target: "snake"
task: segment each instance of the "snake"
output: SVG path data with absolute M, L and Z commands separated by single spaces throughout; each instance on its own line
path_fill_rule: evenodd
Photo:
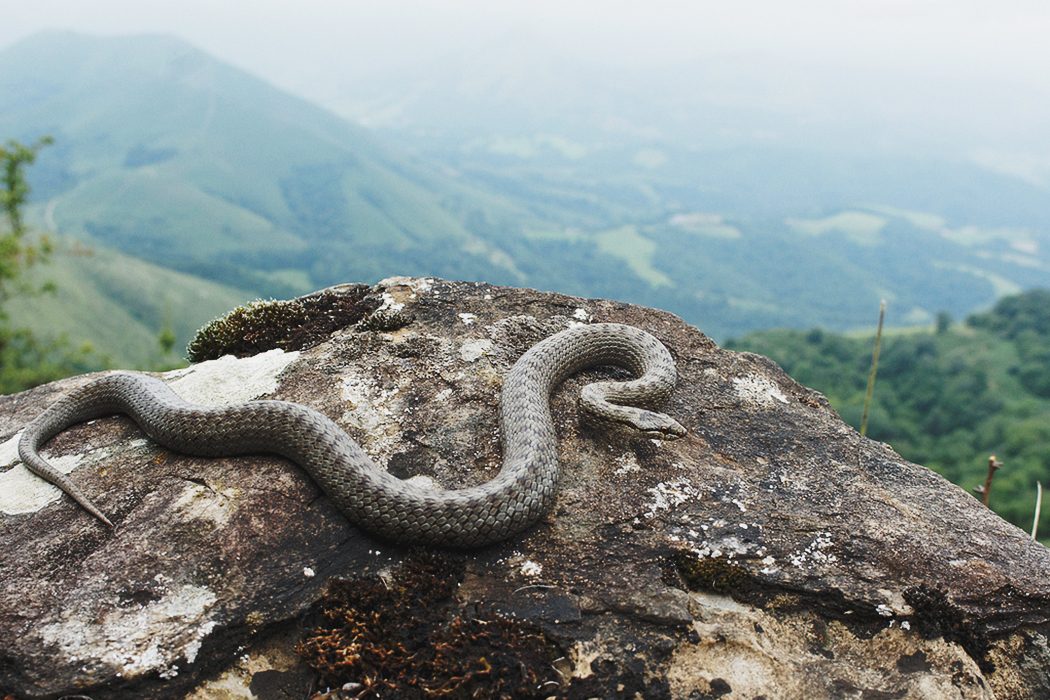
M 376 464 L 345 430 L 325 415 L 300 403 L 263 399 L 222 406 L 197 405 L 183 400 L 163 380 L 143 373 L 121 371 L 100 377 L 60 398 L 26 426 L 17 445 L 23 464 L 35 474 L 56 486 L 111 529 L 114 525 L 69 478 L 42 458 L 38 452 L 51 438 L 73 425 L 116 413 L 130 416 L 152 440 L 172 450 L 193 456 L 218 457 L 270 453 L 285 457 L 303 468 L 350 521 L 378 536 L 398 543 L 466 547 L 480 546 L 506 539 L 527 529 L 551 509 L 557 492 L 559 464 L 551 395 L 565 379 L 587 368 L 615 365 L 631 372 L 634 379 L 594 381 L 581 388 L 580 406 L 594 417 L 635 430 L 650 438 L 668 440 L 686 435 L 686 429 L 672 417 L 649 409 L 671 396 L 677 379 L 676 363 L 667 348 L 649 332 L 616 322 L 575 325 L 542 339 L 523 353 L 505 376 L 500 397 L 500 423 L 503 452 L 502 467 L 492 479 L 475 486 L 447 489 L 398 478 Z

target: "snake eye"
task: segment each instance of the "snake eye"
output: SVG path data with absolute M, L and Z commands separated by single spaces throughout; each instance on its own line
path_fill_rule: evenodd
M 677 422 L 672 419 L 671 423 L 659 429 L 649 429 L 644 431 L 647 436 L 653 439 L 668 440 L 672 440 L 684 437 L 687 433 L 686 429 Z

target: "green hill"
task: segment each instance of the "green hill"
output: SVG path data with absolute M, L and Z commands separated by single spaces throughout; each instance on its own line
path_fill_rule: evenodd
M 34 188 L 32 222 L 40 227 L 255 296 L 288 296 L 347 280 L 370 282 L 394 274 L 431 275 L 530 286 L 586 296 L 617 298 L 672 310 L 717 338 L 771 326 L 853 328 L 863 324 L 881 297 L 891 299 L 902 323 L 929 323 L 941 309 L 959 316 L 989 305 L 1002 294 L 1046 284 L 1050 276 L 1050 192 L 959 164 L 825 154 L 798 148 L 694 150 L 630 135 L 579 145 L 567 137 L 521 134 L 522 142 L 484 138 L 427 160 L 402 148 L 405 137 L 368 132 L 168 36 L 101 38 L 62 33 L 37 35 L 0 51 L 0 137 L 29 141 L 46 132 L 56 138 L 28 173 Z
M 374 279 L 395 271 L 475 274 L 502 268 L 505 275 L 514 273 L 493 246 L 466 228 L 465 217 L 479 207 L 488 218 L 510 214 L 526 220 L 514 206 L 459 184 L 454 178 L 379 145 L 364 131 L 174 39 L 156 36 L 104 39 L 62 33 L 39 35 L 0 52 L 0 133 L 25 140 L 40 132 L 54 135 L 56 144 L 42 154 L 32 173 L 39 223 L 45 228 L 122 250 L 161 265 L 259 292 L 289 294 L 348 279 Z
M 86 343 L 92 348 L 92 363 L 124 368 L 150 368 L 178 361 L 195 330 L 208 321 L 251 298 L 247 292 L 216 284 L 106 249 L 91 249 L 70 240 L 61 240 L 49 263 L 35 266 L 28 271 L 27 280 L 37 287 L 50 280 L 55 283 L 56 293 L 14 298 L 7 307 L 13 327 L 30 329 L 40 338 L 64 337 L 76 347 Z M 159 344 L 159 335 L 166 327 L 175 334 L 174 355 L 164 355 Z
M 1050 291 L 1036 290 L 1001 299 L 991 312 L 973 315 L 962 325 L 941 324 L 936 332 L 893 333 L 884 337 L 868 430 L 869 437 L 887 442 L 907 459 L 929 466 L 968 490 L 984 481 L 989 455 L 995 454 L 1005 465 L 995 476 L 990 505 L 1006 519 L 1030 530 L 1034 507 L 1036 482 L 1050 483 Z M 849 337 L 820 330 L 801 331 L 781 330 L 753 333 L 727 345 L 770 356 L 799 381 L 824 393 L 847 422 L 859 426 L 872 348 L 872 338 Z M 1043 510 L 1039 532 L 1050 537 L 1050 507 Z

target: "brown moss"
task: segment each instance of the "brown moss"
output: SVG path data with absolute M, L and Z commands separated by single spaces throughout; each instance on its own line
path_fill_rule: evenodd
M 323 622 L 306 633 L 296 650 L 320 675 L 323 683 L 334 688 L 350 683 L 362 686 L 355 697 L 442 698 L 548 698 L 558 676 L 550 662 L 560 654 L 541 632 L 530 625 L 492 612 L 459 610 L 453 597 L 463 569 L 440 555 L 421 554 L 405 563 L 391 580 L 333 582 L 327 591 L 319 611 Z
M 326 291 L 292 300 L 257 300 L 236 308 L 199 329 L 187 347 L 187 357 L 192 363 L 213 359 L 229 354 L 239 357 L 246 357 L 277 348 L 288 350 L 299 350 L 314 346 L 328 338 L 332 332 L 358 322 L 377 307 L 366 298 L 367 287 L 361 285 L 337 292 Z
M 751 576 L 747 570 L 722 558 L 703 558 L 689 552 L 680 552 L 675 555 L 674 560 L 675 568 L 687 586 L 693 590 L 705 590 L 723 594 L 738 595 L 749 588 L 751 583 Z
M 925 584 L 921 584 L 903 590 L 903 597 L 916 613 L 911 619 L 912 627 L 926 638 L 941 637 L 947 641 L 960 644 L 977 663 L 984 673 L 993 673 L 996 667 L 989 656 L 990 641 L 987 635 L 975 621 L 949 599 L 945 592 Z

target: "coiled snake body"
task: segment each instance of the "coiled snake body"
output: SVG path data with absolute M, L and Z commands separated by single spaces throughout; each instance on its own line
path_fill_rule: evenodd
M 537 521 L 552 505 L 558 478 L 556 439 L 549 403 L 552 390 L 569 376 L 585 368 L 602 365 L 618 365 L 638 375 L 635 380 L 595 382 L 584 387 L 580 400 L 585 409 L 600 417 L 637 428 L 653 438 L 676 438 L 686 430 L 670 416 L 625 404 L 659 402 L 672 392 L 676 379 L 675 363 L 666 348 L 652 335 L 627 325 L 603 323 L 572 327 L 533 345 L 512 367 L 503 386 L 500 405 L 504 464 L 496 477 L 480 485 L 452 490 L 429 488 L 397 478 L 376 465 L 342 428 L 325 416 L 303 405 L 276 400 L 258 400 L 230 406 L 213 407 L 190 404 L 179 397 L 162 380 L 139 374 L 121 373 L 105 376 L 59 400 L 26 427 L 18 445 L 22 461 L 30 470 L 62 489 L 88 511 L 112 527 L 111 523 L 68 478 L 39 456 L 38 449 L 59 432 L 74 424 L 115 413 L 129 414 L 154 441 L 179 452 L 203 456 L 227 456 L 254 453 L 277 453 L 301 465 L 350 520 L 381 536 L 401 542 L 422 542 L 455 546 L 475 546 L 507 538 Z

